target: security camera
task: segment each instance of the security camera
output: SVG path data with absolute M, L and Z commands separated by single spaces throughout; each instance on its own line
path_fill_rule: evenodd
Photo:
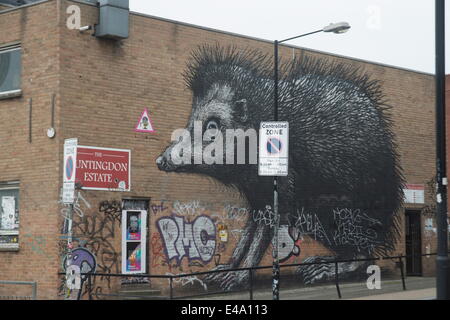
M 79 30 L 81 32 L 87 31 L 92 29 L 92 26 L 90 25 L 88 26 L 80 27 Z

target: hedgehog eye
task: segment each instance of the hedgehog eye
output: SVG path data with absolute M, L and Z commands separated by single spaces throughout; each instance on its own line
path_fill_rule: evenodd
M 218 122 L 214 120 L 209 120 L 206 126 L 206 130 L 210 130 L 211 134 L 214 135 L 219 131 L 219 126 Z

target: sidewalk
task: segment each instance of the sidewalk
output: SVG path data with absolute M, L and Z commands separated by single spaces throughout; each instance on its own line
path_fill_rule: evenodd
M 430 288 L 428 289 L 412 290 L 392 293 L 382 294 L 363 297 L 351 299 L 348 300 L 432 300 L 436 298 L 436 288 Z
M 381 289 L 377 290 L 369 290 L 364 282 L 356 283 L 348 283 L 340 284 L 340 289 L 343 300 L 421 300 L 434 299 L 436 294 L 435 284 L 437 280 L 433 277 L 407 277 L 405 282 L 407 290 L 404 292 L 401 280 L 388 280 L 382 281 Z M 335 284 L 324 285 L 298 288 L 280 289 L 280 300 L 339 300 Z M 195 300 L 249 300 L 249 292 L 242 292 L 240 293 L 229 293 L 198 298 L 189 298 Z M 253 300 L 272 300 L 272 295 L 271 288 L 259 289 L 254 291 L 253 296 Z

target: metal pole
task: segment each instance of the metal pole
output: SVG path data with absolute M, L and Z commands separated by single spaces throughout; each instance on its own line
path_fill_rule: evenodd
M 88 289 L 89 291 L 88 292 L 89 300 L 93 300 L 92 297 L 92 284 L 91 273 L 89 273 L 88 276 L 88 285 L 89 289 Z M 83 288 L 80 288 L 80 293 L 82 289 Z
M 401 277 L 403 290 L 406 290 L 406 286 L 404 272 L 404 267 L 402 258 L 400 255 L 399 260 L 399 265 L 401 273 Z
M 249 291 L 250 297 L 249 296 L 251 302 L 252 300 L 253 302 L 253 269 L 250 269 L 249 272 L 250 272 L 249 276 L 250 286 L 250 293 Z
M 170 290 L 169 294 L 170 300 L 173 300 L 173 278 L 171 275 L 169 279 L 170 285 Z
M 72 229 L 73 208 L 73 204 L 72 202 L 69 206 L 69 210 L 68 221 L 67 220 L 68 226 L 67 249 L 66 270 L 72 265 L 72 236 L 73 238 Z M 68 294 L 65 295 L 65 299 L 70 299 L 70 296 L 71 290 L 68 286 L 66 289 Z M 66 274 L 66 287 L 67 285 L 67 272 Z M 80 293 L 82 289 L 80 287 Z
M 32 300 L 37 300 L 37 283 L 35 280 L 32 284 Z
M 337 260 L 335 260 L 335 284 L 337 291 L 339 300 L 340 299 L 342 298 L 342 297 L 339 285 L 339 268 Z
M 436 56 L 436 148 L 437 192 L 437 241 L 436 278 L 437 300 L 448 300 L 450 291 L 449 288 L 449 269 L 448 246 L 447 198 L 446 158 L 445 115 L 445 0 L 436 0 L 435 4 L 436 26 L 435 34 Z
M 278 212 L 278 193 L 277 176 L 274 176 L 273 184 L 274 196 L 274 214 L 275 222 L 274 226 L 273 245 L 272 256 L 273 254 L 273 281 L 272 285 L 273 293 L 273 300 L 279 300 L 279 277 L 280 271 L 279 267 L 278 246 L 279 215 Z M 276 39 L 274 42 L 274 121 L 278 121 L 278 42 Z

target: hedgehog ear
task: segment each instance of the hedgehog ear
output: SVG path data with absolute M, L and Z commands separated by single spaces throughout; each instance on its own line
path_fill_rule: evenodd
M 247 101 L 246 99 L 241 99 L 243 100 L 236 101 L 235 104 L 235 109 L 241 116 L 241 120 L 245 122 L 248 118 L 248 114 Z

